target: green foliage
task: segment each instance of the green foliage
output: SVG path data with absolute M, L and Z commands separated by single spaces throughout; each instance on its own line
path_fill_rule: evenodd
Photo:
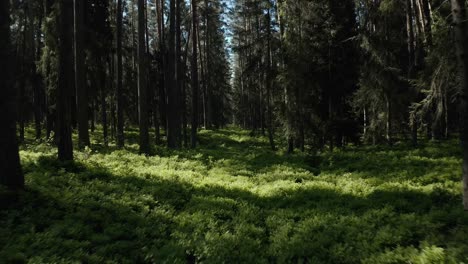
M 130 144 L 125 150 L 101 150 L 96 141 L 89 149 L 76 153 L 76 162 L 63 164 L 55 160 L 55 148 L 44 143 L 22 146 L 21 155 L 28 188 L 17 197 L 0 190 L 0 260 L 11 263 L 186 263 L 188 259 L 203 263 L 458 263 L 468 261 L 468 215 L 462 211 L 459 183 L 460 159 L 461 154 L 455 141 L 440 144 L 428 143 L 415 150 L 403 144 L 392 147 L 358 147 L 315 156 L 268 151 L 268 139 L 248 137 L 248 132 L 231 129 L 212 132 L 202 131 L 200 135 L 202 146 L 199 150 L 174 151 L 160 148 L 156 149 L 157 155 L 149 157 L 138 155 L 138 146 Z

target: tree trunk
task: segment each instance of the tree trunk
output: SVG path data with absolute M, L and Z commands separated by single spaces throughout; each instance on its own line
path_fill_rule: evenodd
M 267 123 L 268 135 L 270 146 L 272 150 L 276 150 L 276 148 L 273 136 L 274 132 L 273 131 L 272 110 L 271 99 L 272 95 L 271 86 L 271 64 L 272 66 L 271 57 L 271 20 L 270 9 L 268 6 L 267 15 L 267 52 L 266 50 L 267 57 L 266 59 L 267 63 L 266 76 L 267 110 Z
M 184 122 L 183 112 L 185 101 L 183 90 L 184 80 L 184 70 L 182 64 L 182 49 L 181 32 L 182 20 L 181 16 L 182 2 L 184 0 L 177 0 L 176 3 L 176 57 L 175 61 L 176 65 L 176 78 L 175 76 L 176 81 L 177 93 L 176 98 L 178 107 L 177 110 L 177 115 L 179 115 L 177 127 L 178 128 L 177 132 L 178 142 L 177 141 L 178 146 L 182 146 L 182 139 L 181 128 L 185 133 L 185 127 L 183 127 L 183 120 Z
M 159 111 L 161 123 L 167 135 L 167 93 L 168 79 L 167 58 L 167 52 L 165 42 L 165 31 L 164 33 L 165 25 L 164 21 L 165 1 L 163 0 L 157 0 L 156 2 L 157 6 L 156 10 L 158 15 L 158 28 L 159 50 L 160 57 L 159 64 L 159 87 L 158 91 L 159 97 Z
M 0 90 L 2 94 L 0 97 L 0 124 L 2 124 L 2 129 L 0 129 L 0 184 L 14 190 L 24 188 L 24 178 L 21 167 L 16 134 L 16 111 L 17 111 L 15 90 L 12 81 L 10 69 L 10 57 L 11 53 L 10 38 L 10 1 L 0 1 L 0 59 Z
M 196 149 L 197 142 L 198 120 L 198 115 L 199 109 L 198 111 L 199 101 L 198 103 L 199 96 L 198 63 L 198 46 L 197 48 L 198 41 L 197 36 L 198 38 L 198 31 L 197 27 L 198 23 L 197 6 L 197 0 L 191 0 L 192 8 L 192 56 L 191 67 L 192 103 L 191 142 L 191 147 Z
M 100 92 L 101 92 L 100 96 L 101 110 L 101 121 L 102 125 L 103 133 L 104 146 L 108 147 L 108 122 L 107 113 L 106 92 L 106 72 L 104 67 L 105 63 L 104 59 L 102 58 L 101 58 L 98 65 L 102 65 L 99 70 Z
M 414 37 L 413 16 L 411 0 L 406 0 L 406 10 L 407 34 L 408 56 L 408 79 L 411 80 L 414 78 L 414 72 L 415 54 Z M 418 142 L 417 133 L 417 121 L 415 117 L 409 117 L 412 119 L 410 120 L 411 128 L 412 142 L 413 146 L 417 146 Z M 411 83 L 408 83 L 408 87 L 411 88 Z
M 461 120 L 461 126 L 460 135 L 463 154 L 463 203 L 465 211 L 468 211 L 468 50 L 467 21 L 466 9 L 464 0 L 451 0 L 452 15 L 455 27 L 455 42 L 460 79 L 461 91 L 461 102 L 460 106 Z
M 178 69 L 177 64 L 178 63 L 176 43 L 176 19 L 177 15 L 176 4 L 179 0 L 170 0 L 170 13 L 169 17 L 170 19 L 169 42 L 168 77 L 168 118 L 167 120 L 168 124 L 167 139 L 169 148 L 179 148 L 180 136 L 180 120 L 178 110 L 179 110 L 178 105 L 179 100 L 178 95 L 179 91 L 177 76 Z
M 60 9 L 59 20 L 57 24 L 60 38 L 58 50 L 58 58 L 59 63 L 58 68 L 59 73 L 58 76 L 57 99 L 56 103 L 57 107 L 57 119 L 56 134 L 58 146 L 58 158 L 62 161 L 69 161 L 73 160 L 73 152 L 71 124 L 71 109 L 73 81 L 73 60 L 71 51 L 73 47 L 72 39 L 73 13 L 73 2 L 70 0 L 64 0 L 59 2 Z
M 123 24 L 122 19 L 123 21 L 122 6 L 122 0 L 117 0 L 117 35 L 116 39 L 117 43 L 117 69 L 116 76 L 117 74 L 116 97 L 116 101 L 117 123 L 117 148 L 124 148 L 124 126 L 123 103 L 123 84 L 122 53 L 122 30 Z
M 18 93 L 19 91 L 18 100 L 19 100 L 18 107 L 19 107 L 18 112 L 19 134 L 19 139 L 20 143 L 23 143 L 25 138 L 25 100 L 26 102 L 25 94 L 26 76 L 27 78 L 26 67 L 26 43 L 27 21 L 27 17 L 25 13 L 23 16 L 22 28 L 21 23 L 19 28 L 22 29 L 21 53 L 20 71 L 19 80 L 19 88 Z
M 386 95 L 386 112 L 387 110 L 386 117 L 386 139 L 388 144 L 391 145 L 392 145 L 392 113 L 391 100 L 389 95 Z
M 83 17 L 86 1 L 82 0 L 74 0 L 74 30 L 75 72 L 75 79 L 77 112 L 78 134 L 78 147 L 83 148 L 90 145 L 88 126 L 88 104 L 86 87 L 85 82 L 85 57 L 83 41 L 84 31 L 84 26 Z
M 139 133 L 140 153 L 145 154 L 149 154 L 150 150 L 149 142 L 148 115 L 148 100 L 147 93 L 146 76 L 146 71 L 145 67 L 146 65 L 145 42 L 145 0 L 138 0 L 138 88 L 139 122 Z
M 37 67 L 35 61 L 40 61 L 41 53 L 41 38 L 42 30 L 43 14 L 44 13 L 40 12 L 38 20 L 38 25 L 35 33 L 32 29 L 32 41 L 33 47 L 32 49 L 35 53 L 33 62 L 31 62 L 32 72 L 31 80 L 33 91 L 34 112 L 35 132 L 35 139 L 40 141 L 42 134 L 42 128 L 41 126 L 43 114 L 42 113 L 43 107 L 44 89 L 43 82 L 41 74 L 37 71 Z M 34 25 L 34 20 L 32 19 L 34 16 L 33 12 L 30 12 L 31 27 L 35 26 Z M 36 34 L 35 36 L 36 42 L 34 39 L 34 34 Z

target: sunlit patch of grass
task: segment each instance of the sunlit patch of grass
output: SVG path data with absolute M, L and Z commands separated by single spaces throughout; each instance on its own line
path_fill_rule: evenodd
M 56 162 L 56 149 L 51 143 L 27 140 L 20 151 L 28 188 L 16 198 L 0 190 L 5 198 L 0 211 L 0 260 L 32 263 L 69 262 L 102 263 L 185 263 L 190 260 L 205 263 L 399 263 L 456 263 L 468 261 L 468 215 L 461 210 L 460 153 L 457 142 L 428 142 L 416 150 L 403 144 L 392 147 L 374 146 L 352 147 L 330 153 L 315 154 L 299 153 L 288 155 L 281 151 L 270 151 L 266 137 L 251 137 L 248 131 L 232 128 L 216 131 L 202 131 L 200 135 L 201 147 L 195 150 L 169 150 L 160 146 L 153 146 L 154 156 L 138 155 L 137 131 L 129 131 L 126 149 L 117 150 L 113 141 L 105 148 L 99 131 L 94 132 L 91 148 L 75 152 L 75 163 Z M 27 137 L 32 139 L 33 133 L 28 129 Z

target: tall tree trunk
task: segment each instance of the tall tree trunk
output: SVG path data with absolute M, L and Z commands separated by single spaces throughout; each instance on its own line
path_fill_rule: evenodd
M 268 135 L 270 146 L 272 150 L 276 150 L 275 141 L 274 143 L 273 132 L 272 110 L 271 99 L 272 95 L 271 86 L 271 64 L 272 66 L 271 57 L 271 22 L 270 7 L 268 7 L 267 14 L 267 47 L 266 56 L 267 54 L 266 60 L 267 64 L 266 75 L 266 93 L 267 107 L 267 123 Z
M 206 84 L 205 86 L 206 90 L 205 93 L 206 101 L 205 99 L 206 107 L 206 128 L 212 128 L 213 124 L 213 110 L 212 91 L 213 85 L 212 87 L 211 76 L 211 40 L 210 35 L 211 29 L 210 25 L 211 21 L 210 22 L 209 5 L 208 0 L 205 0 L 205 55 L 206 69 L 205 67 L 206 74 L 204 80 Z
M 43 81 L 41 74 L 37 70 L 36 63 L 33 62 L 33 74 L 34 78 L 33 78 L 34 108 L 34 113 L 36 136 L 36 140 L 40 140 L 42 133 L 42 127 L 41 122 L 42 124 L 44 114 L 45 98 L 45 89 Z M 38 62 L 40 59 L 42 47 L 41 43 L 42 25 L 44 17 L 42 11 L 39 20 L 39 24 L 37 28 L 36 37 L 37 42 L 36 51 L 36 55 L 35 57 Z
M 182 54 L 181 28 L 182 21 L 181 17 L 182 1 L 184 0 L 177 0 L 176 3 L 176 51 L 175 55 L 176 57 L 175 61 L 176 65 L 176 78 L 175 76 L 176 81 L 177 93 L 176 98 L 178 107 L 177 110 L 177 115 L 179 115 L 177 127 L 178 129 L 177 133 L 178 139 L 178 143 L 177 141 L 178 146 L 182 146 L 182 142 L 181 127 L 184 131 L 185 129 L 183 126 L 183 111 L 185 100 L 183 93 L 184 77 L 182 62 L 181 58 Z
M 415 39 L 414 37 L 413 16 L 411 0 L 406 0 L 406 10 L 407 34 L 408 56 L 408 79 L 411 80 L 414 78 L 415 49 L 414 43 Z M 418 142 L 417 133 L 417 121 L 414 116 L 410 116 L 410 118 L 412 141 L 413 146 L 417 146 Z M 411 88 L 411 83 L 408 83 L 408 87 Z
M 26 99 L 25 94 L 25 90 L 27 74 L 26 69 L 26 51 L 27 47 L 26 46 L 27 24 L 27 18 L 26 14 L 23 14 L 22 26 L 20 25 L 20 29 L 22 28 L 22 37 L 21 46 L 20 67 L 19 88 L 18 93 L 19 91 L 18 100 L 19 100 L 18 107 L 19 107 L 18 111 L 19 135 L 19 140 L 21 143 L 24 142 L 25 136 L 25 103 Z
M 117 43 L 117 69 L 116 76 L 117 74 L 116 97 L 116 101 L 117 123 L 117 148 L 123 148 L 124 144 L 124 126 L 123 103 L 123 82 L 122 49 L 122 29 L 123 25 L 122 0 L 117 0 L 117 35 L 116 39 Z
M 11 54 L 10 35 L 10 1 L 0 1 L 0 59 L 0 92 L 3 94 L 0 97 L 0 124 L 2 124 L 2 129 L 0 129 L 0 184 L 6 186 L 11 189 L 20 189 L 24 187 L 24 178 L 20 163 L 16 133 L 16 110 L 17 112 L 15 88 L 12 84 L 12 75 L 10 71 L 10 58 Z
M 164 21 L 165 1 L 163 0 L 156 0 L 157 8 L 156 8 L 158 20 L 158 29 L 159 51 L 160 55 L 159 66 L 159 87 L 158 91 L 159 97 L 159 111 L 161 123 L 167 135 L 167 93 L 168 79 L 167 58 L 167 51 L 165 43 L 165 25 Z
M 457 55 L 459 74 L 460 74 L 461 96 L 461 103 L 460 107 L 461 119 L 461 128 L 460 133 L 463 155 L 463 203 L 465 211 L 468 211 L 468 53 L 467 18 L 465 2 L 464 0 L 451 0 L 452 15 L 455 27 L 455 43 Z
M 176 40 L 176 14 L 177 12 L 176 7 L 176 3 L 180 0 L 170 0 L 170 13 L 169 17 L 170 21 L 169 38 L 169 44 L 168 75 L 168 114 L 167 139 L 169 148 L 179 148 L 180 136 L 180 120 L 178 110 L 178 104 L 179 100 L 178 95 L 178 91 L 179 89 L 177 79 L 177 64 L 178 60 L 176 56 L 177 56 Z
M 145 0 L 138 0 L 138 93 L 139 115 L 139 133 L 140 153 L 149 154 L 150 150 L 149 142 L 148 115 L 148 99 L 147 95 L 146 74 L 146 64 L 145 43 Z
M 75 72 L 75 79 L 77 112 L 78 134 L 78 147 L 83 148 L 90 145 L 88 126 L 88 104 L 86 87 L 85 82 L 85 70 L 83 37 L 84 35 L 84 26 L 83 17 L 86 1 L 82 0 L 74 0 L 74 30 Z
M 198 62 L 198 46 L 197 48 L 198 40 L 198 27 L 197 0 L 191 0 L 192 8 L 192 53 L 191 70 L 192 102 L 192 109 L 191 132 L 191 147 L 195 148 L 197 144 L 198 119 L 199 109 L 198 110 L 199 102 L 199 95 Z
M 58 158 L 62 161 L 68 161 L 73 160 L 73 152 L 71 124 L 71 111 L 73 80 L 73 59 L 70 51 L 73 47 L 72 39 L 73 19 L 73 4 L 72 0 L 63 0 L 59 2 L 60 9 L 59 20 L 57 24 L 59 35 L 58 59 L 59 58 L 58 70 L 59 72 L 58 76 L 57 99 L 56 103 L 57 107 L 57 122 L 56 133 L 58 148 Z

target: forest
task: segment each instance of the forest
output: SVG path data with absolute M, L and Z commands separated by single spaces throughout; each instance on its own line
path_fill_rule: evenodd
M 418 263 L 468 263 L 468 13 L 466 0 L 0 0 L 0 263 Z

